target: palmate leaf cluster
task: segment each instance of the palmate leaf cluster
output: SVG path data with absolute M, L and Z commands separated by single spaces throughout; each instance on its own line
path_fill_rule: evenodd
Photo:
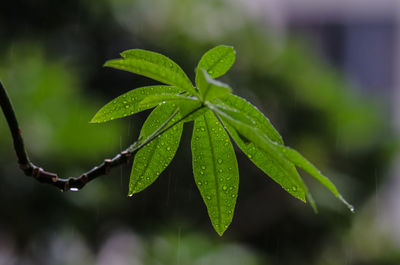
M 173 159 L 179 145 L 184 123 L 194 121 L 191 144 L 194 179 L 207 208 L 213 226 L 219 235 L 222 235 L 232 221 L 238 192 L 239 172 L 235 153 L 231 140 L 243 151 L 252 162 L 293 196 L 304 202 L 308 201 L 316 211 L 315 204 L 296 167 L 303 169 L 328 189 L 352 210 L 352 206 L 345 201 L 332 182 L 300 154 L 295 150 L 285 146 L 281 137 L 267 118 L 254 106 L 244 99 L 233 94 L 230 86 L 214 79 L 225 74 L 234 63 L 236 56 L 234 49 L 229 46 L 220 45 L 210 50 L 203 55 L 196 68 L 195 87 L 180 67 L 170 59 L 158 53 L 139 49 L 134 49 L 122 52 L 121 58 L 107 61 L 105 66 L 128 71 L 160 81 L 167 85 L 147 86 L 134 89 L 114 99 L 98 111 L 91 122 L 97 123 L 104 122 L 134 114 L 147 109 L 154 108 L 142 127 L 139 139 L 132 147 L 132 151 L 137 151 L 132 166 L 129 188 L 130 196 L 143 190 L 153 183 Z

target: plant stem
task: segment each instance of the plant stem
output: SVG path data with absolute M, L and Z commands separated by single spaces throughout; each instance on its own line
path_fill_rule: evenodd
M 60 178 L 57 173 L 48 172 L 33 164 L 30 160 L 25 149 L 21 131 L 19 128 L 16 116 L 13 107 L 5 89 L 0 80 L 0 105 L 6 118 L 13 140 L 15 152 L 16 152 L 19 166 L 27 176 L 33 177 L 40 182 L 43 183 L 49 184 L 58 188 L 62 191 L 77 191 L 83 188 L 87 183 L 100 176 L 108 174 L 112 168 L 119 166 L 130 161 L 130 160 L 134 154 L 149 143 L 155 138 L 162 134 L 194 113 L 200 110 L 203 106 L 198 107 L 185 115 L 173 123 L 167 126 L 170 121 L 180 112 L 177 110 L 152 134 L 143 141 L 139 140 L 121 152 L 117 154 L 111 159 L 106 159 L 100 164 L 94 167 L 90 170 L 77 177 Z

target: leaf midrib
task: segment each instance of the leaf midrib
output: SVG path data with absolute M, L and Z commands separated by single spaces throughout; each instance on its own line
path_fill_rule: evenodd
M 216 197 L 218 209 L 218 217 L 219 229 L 223 228 L 222 227 L 222 222 L 221 211 L 220 206 L 221 208 L 220 201 L 220 197 L 218 181 L 216 167 L 215 161 L 216 161 L 213 144 L 211 140 L 210 132 L 208 122 L 208 120 L 206 116 L 204 116 L 205 118 L 205 125 L 207 132 L 207 134 L 210 145 L 212 160 L 213 170 L 215 183 L 216 189 Z
M 192 88 L 193 86 L 190 81 L 190 80 L 185 73 L 179 70 L 179 68 L 175 68 L 173 69 L 177 71 L 174 71 L 170 68 L 166 67 L 163 65 L 158 64 L 146 59 L 138 58 L 130 57 L 132 58 L 125 58 L 121 60 L 128 60 L 126 61 L 133 60 L 134 60 L 150 64 L 154 66 L 160 67 L 164 69 L 170 73 L 177 74 L 181 77 L 187 81 L 188 81 L 187 85 L 189 85 L 189 83 Z M 138 67 L 138 68 L 142 68 L 141 70 L 144 71 L 148 71 L 154 74 L 159 74 L 163 79 L 167 78 L 163 76 L 157 71 L 152 71 L 147 69 L 143 69 L 142 67 Z
M 140 178 L 143 178 L 148 169 L 152 159 L 155 153 L 156 148 L 157 150 L 157 145 L 159 141 L 159 139 L 154 139 L 153 142 L 154 143 L 152 149 L 151 147 L 150 156 L 147 160 L 144 168 L 142 172 L 142 174 L 140 174 Z M 139 180 L 139 177 L 134 183 L 132 186 L 133 186 L 133 190 L 136 187 Z
M 214 68 L 217 64 L 221 62 L 222 58 L 225 58 L 226 55 L 230 53 L 230 50 L 226 50 L 220 58 L 216 61 L 209 67 L 208 72 L 211 70 L 213 71 Z

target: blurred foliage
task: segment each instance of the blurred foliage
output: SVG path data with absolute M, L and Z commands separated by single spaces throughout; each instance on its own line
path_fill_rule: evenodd
M 286 39 L 269 34 L 260 18 L 249 15 L 244 1 L 172 1 L 140 0 L 66 1 L 58 2 L 43 0 L 39 4 L 35 1 L 6 1 L 0 10 L 0 27 L 1 49 L 0 76 L 14 102 L 29 152 L 37 163 L 55 170 L 61 169 L 75 173 L 118 151 L 121 137 L 123 147 L 137 137 L 140 126 L 133 126 L 130 119 L 98 126 L 86 124 L 97 109 L 112 98 L 135 87 L 153 83 L 147 79 L 101 68 L 106 59 L 115 58 L 120 51 L 131 48 L 143 48 L 167 54 L 189 74 L 204 51 L 218 44 L 232 45 L 238 50 L 238 59 L 231 72 L 223 80 L 232 85 L 235 92 L 258 106 L 268 116 L 289 145 L 295 147 L 332 179 L 350 202 L 359 210 L 384 180 L 397 145 L 390 127 L 388 114 L 382 111 L 382 104 L 360 95 L 355 87 L 349 86 L 339 72 L 320 60 L 306 43 L 290 37 Z M 134 227 L 144 238 L 162 224 L 170 224 L 173 231 L 183 219 L 189 224 L 181 233 L 194 230 L 205 238 L 213 237 L 201 199 L 191 177 L 190 159 L 188 148 L 180 148 L 171 166 L 149 189 L 128 200 L 125 189 L 129 172 L 124 167 L 107 177 L 95 181 L 79 193 L 63 194 L 25 178 L 17 167 L 4 119 L 0 117 L 0 148 L 2 184 L 0 188 L 0 205 L 2 209 L 0 225 L 1 242 L 14 243 L 14 256 L 22 257 L 7 264 L 47 264 L 42 260 L 30 259 L 28 253 L 35 253 L 33 246 L 47 248 L 42 235 L 59 235 L 59 241 L 70 246 L 68 238 L 72 236 L 82 237 L 90 251 L 99 252 L 106 243 L 106 234 L 118 227 Z M 318 216 L 287 195 L 238 153 L 241 178 L 237 214 L 222 244 L 245 244 L 268 256 L 271 264 L 340 264 L 349 251 L 356 249 L 360 256 L 375 253 L 368 258 L 347 259 L 348 264 L 398 264 L 398 250 L 388 239 L 381 239 L 383 249 L 366 243 L 374 240 L 377 228 L 350 215 L 330 196 L 325 196 L 313 182 L 309 183 L 322 208 Z M 362 231 L 346 238 L 346 232 L 352 226 Z M 188 146 L 189 134 L 184 129 L 183 146 Z M 367 221 L 372 214 L 369 210 L 361 219 Z M 144 116 L 139 115 L 134 124 L 140 124 Z M 160 249 L 155 243 L 149 245 L 149 249 Z M 179 248 L 171 247 L 171 255 L 178 252 Z M 64 250 L 53 255 L 62 258 Z M 158 234 L 168 242 L 168 235 Z M 80 255 L 79 251 L 72 249 L 70 253 Z M 167 258 L 160 259 L 160 264 L 167 262 Z M 193 248 L 199 248 L 200 244 L 193 243 Z M 90 258 L 86 264 L 97 262 Z M 67 226 L 73 229 L 64 233 Z
M 96 109 L 96 102 L 93 96 L 84 95 L 75 72 L 67 69 L 68 65 L 62 62 L 57 62 L 47 59 L 42 49 L 29 44 L 18 44 L 13 46 L 7 54 L 3 54 L 0 69 L 0 77 L 6 87 L 17 114 L 29 152 L 35 157 L 46 157 L 49 162 L 60 164 L 78 163 L 83 160 L 90 161 L 100 160 L 107 153 L 111 155 L 111 151 L 115 151 L 120 141 L 121 127 L 116 124 L 102 127 L 89 124 L 90 119 Z M 1 137 L 0 142 L 2 148 L 11 144 L 10 137 Z M 5 121 L 1 123 L 0 133 L 5 136 L 9 133 Z M 58 162 L 62 159 L 63 163 Z

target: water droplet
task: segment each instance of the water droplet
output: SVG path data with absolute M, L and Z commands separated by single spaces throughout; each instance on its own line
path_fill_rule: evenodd
M 248 157 L 251 159 L 253 156 L 249 154 Z
M 199 185 L 197 186 L 201 186 L 202 184 L 202 182 L 200 180 L 197 184 Z
M 227 186 L 224 185 L 222 189 L 225 191 L 227 190 Z
M 201 127 L 201 131 L 205 131 L 205 128 L 203 127 Z
M 234 194 L 233 193 L 231 197 L 234 198 L 237 196 Z
M 292 189 L 292 191 L 295 191 L 293 192 L 297 191 L 297 187 L 295 186 L 293 186 Z
M 166 150 L 169 151 L 172 149 L 169 147 L 167 147 Z
M 132 197 L 134 195 L 132 194 L 128 194 L 128 197 Z
M 207 196 L 207 199 L 210 200 L 211 200 L 211 196 Z
M 205 169 L 207 168 L 203 165 L 202 164 L 201 169 L 205 170 L 203 169 Z
M 223 160 L 222 159 L 218 159 L 217 162 L 220 164 L 222 164 Z
M 72 191 L 79 191 L 79 189 L 75 187 L 73 187 L 68 190 Z
M 200 171 L 200 174 L 203 175 L 204 175 L 204 171 Z

